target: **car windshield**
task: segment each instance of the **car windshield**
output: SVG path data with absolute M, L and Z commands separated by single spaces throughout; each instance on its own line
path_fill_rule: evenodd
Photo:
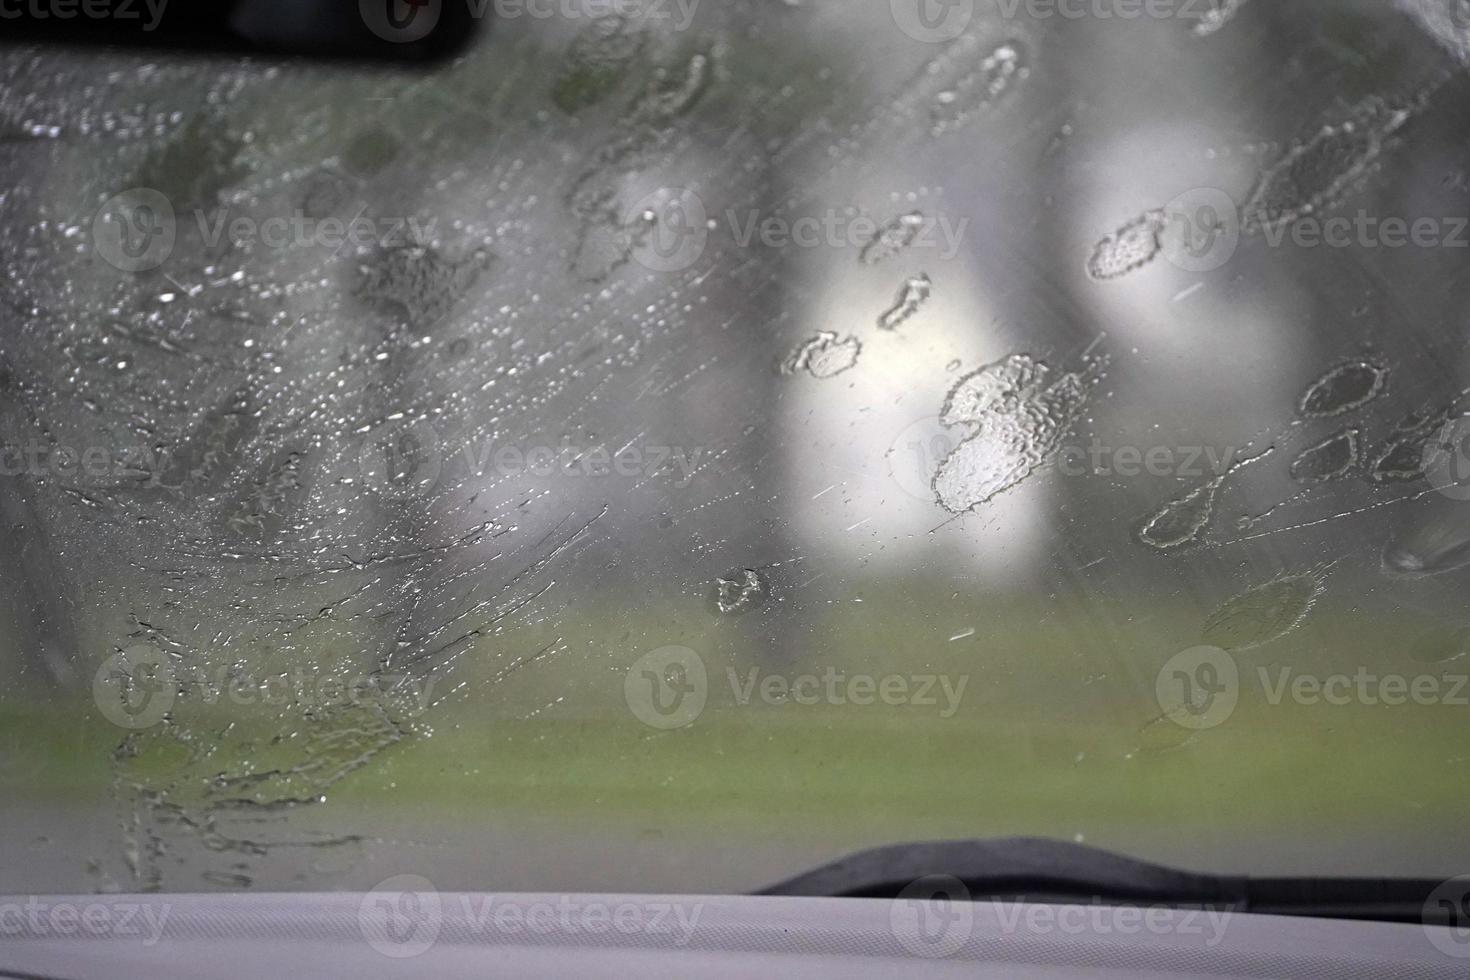
M 407 872 L 448 890 L 746 893 L 858 848 L 908 841 L 1026 835 L 1086 843 L 1170 865 L 1228 874 L 1451 876 L 1465 871 L 1470 653 L 1470 360 L 1465 346 L 1470 165 L 1463 118 L 1470 25 L 1455 0 L 1113 0 L 561 1 L 490 5 L 469 48 L 434 69 L 16 43 L 0 46 L 0 518 L 0 892 L 363 890 Z

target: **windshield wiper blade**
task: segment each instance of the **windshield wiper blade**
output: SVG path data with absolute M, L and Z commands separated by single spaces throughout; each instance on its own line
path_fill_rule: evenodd
M 905 843 L 863 851 L 837 860 L 758 892 L 766 896 L 894 898 L 919 879 L 942 876 L 959 880 L 975 900 L 1009 898 L 1060 903 L 1095 901 L 1111 904 L 1228 908 L 1238 912 L 1453 925 L 1453 910 L 1432 907 L 1427 903 L 1441 881 L 1355 878 L 1263 878 L 1201 874 L 1155 865 L 1083 845 L 1033 838 Z

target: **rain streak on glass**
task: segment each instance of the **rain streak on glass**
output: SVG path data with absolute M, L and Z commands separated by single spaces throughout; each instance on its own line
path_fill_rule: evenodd
M 719 613 L 732 616 L 748 613 L 762 606 L 770 593 L 767 581 L 760 571 L 753 569 L 737 569 L 716 580 L 714 594 L 715 607 Z
M 790 375 L 805 372 L 818 379 L 829 379 L 855 367 L 862 352 L 862 343 L 854 337 L 839 338 L 835 332 L 822 332 L 815 337 L 803 342 L 796 347 L 781 365 L 781 373 Z
M 957 446 L 942 460 L 932 483 L 939 502 L 953 514 L 965 513 L 1018 485 L 1052 458 L 1083 413 L 1107 363 L 1105 359 L 1086 359 L 1079 370 L 1061 373 L 1027 355 L 1014 355 L 966 376 L 954 386 L 941 412 L 941 423 L 964 432 Z
M 929 276 L 925 274 L 908 280 L 901 290 L 894 305 L 880 317 L 879 326 L 885 330 L 896 330 L 922 310 L 932 295 L 933 283 Z
M 1359 430 L 1353 429 L 1338 433 L 1304 451 L 1291 463 L 1290 472 L 1292 479 L 1305 484 L 1324 483 L 1344 477 L 1358 464 L 1360 453 L 1359 443 L 1361 435 Z
M 1204 642 L 1284 660 L 1331 636 L 1330 656 L 1464 665 L 1470 526 L 1424 464 L 1447 422 L 1464 415 L 1464 284 L 1453 249 L 1303 249 L 1269 239 L 1307 213 L 1461 214 L 1470 186 L 1461 130 L 1463 29 L 1437 17 L 1450 3 L 1197 3 L 1205 21 L 975 17 L 953 42 L 921 43 L 895 28 L 891 3 L 733 1 L 653 5 L 672 16 L 493 18 L 461 57 L 419 74 L 349 64 L 11 47 L 0 49 L 0 299 L 0 515 L 9 536 L 0 574 L 1 891 L 361 890 L 404 861 L 447 889 L 749 892 L 852 844 L 970 835 L 989 826 L 1132 848 L 1168 838 L 1221 870 L 1260 862 L 1222 812 L 1281 834 L 1271 853 L 1346 872 L 1363 851 L 1311 816 L 1346 814 L 1422 873 L 1453 852 L 1459 809 L 1443 778 L 1462 762 L 1453 719 L 1367 711 L 1340 724 L 1284 705 L 1265 740 L 1249 723 L 1199 735 L 1139 702 L 1140 658 Z M 967 698 L 944 718 L 914 705 L 715 712 L 684 730 L 657 733 L 627 708 L 627 666 L 674 646 L 741 674 L 968 677 Z M 1170 203 L 1183 187 L 1220 187 L 1265 214 L 1222 270 L 1196 277 L 1179 263 Z M 849 232 L 837 247 L 753 247 L 731 231 L 832 217 Z M 1325 743 L 1354 773 L 1252 792 L 1261 771 L 1320 765 Z M 1127 476 L 1122 449 L 1172 456 L 1171 470 Z M 374 230 L 364 241 L 318 241 L 313 231 L 359 223 Z M 307 233 L 282 245 L 249 232 L 275 220 Z M 1070 465 L 1106 443 L 1110 477 Z M 101 669 L 142 648 L 155 672 Z M 68 463 L 66 448 L 107 458 L 97 473 Z M 929 237 L 969 224 L 944 255 Z M 157 267 L 108 260 L 139 248 Z
M 1313 384 L 1306 392 L 1301 400 L 1300 411 L 1303 417 L 1314 419 L 1330 418 L 1358 409 L 1377 398 L 1384 390 L 1389 373 L 1387 369 L 1371 362 L 1361 361 L 1345 364 L 1334 368 Z
M 1318 568 L 1303 573 L 1283 576 L 1248 590 L 1225 603 L 1208 618 L 1201 633 L 1201 642 L 1227 650 L 1246 650 L 1265 645 L 1293 631 L 1303 623 L 1326 588 L 1326 568 Z

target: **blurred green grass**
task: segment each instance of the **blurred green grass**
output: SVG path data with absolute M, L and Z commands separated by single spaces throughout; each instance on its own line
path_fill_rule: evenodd
M 1245 702 L 1227 724 L 1165 751 L 1145 750 L 1138 731 L 1047 716 L 1037 709 L 989 708 L 978 718 L 913 720 L 900 708 L 712 708 L 688 729 L 656 733 L 630 717 L 529 720 L 459 717 L 427 737 L 395 745 L 327 791 L 331 801 L 362 813 L 408 807 L 447 820 L 473 821 L 501 811 L 568 819 L 685 825 L 741 823 L 751 834 L 788 831 L 794 818 L 813 828 L 860 827 L 898 839 L 1022 833 L 1071 836 L 1074 827 L 1101 825 L 1141 830 L 1187 823 L 1211 827 L 1380 827 L 1409 812 L 1448 827 L 1463 812 L 1468 790 L 1448 757 L 1464 742 L 1463 708 L 1283 707 Z M 0 704 L 0 742 L 18 749 L 8 764 L 25 789 L 9 802 L 74 802 L 92 798 L 110 781 L 119 732 L 104 722 L 63 721 L 56 710 Z M 214 760 L 218 769 L 232 762 L 228 748 Z
M 1456 826 L 1470 797 L 1464 740 L 1470 707 L 1269 704 L 1255 680 L 1256 666 L 1287 663 L 1320 674 L 1366 662 L 1399 673 L 1455 673 L 1457 665 L 1414 665 L 1404 653 L 1407 624 L 1364 611 L 1320 610 L 1302 630 L 1264 649 L 1237 653 L 1246 684 L 1238 709 L 1224 726 L 1194 734 L 1154 720 L 1153 679 L 1161 664 L 1197 637 L 1199 614 L 1181 610 L 1140 619 L 1103 613 L 1112 626 L 1102 638 L 1073 610 L 960 596 L 936 609 L 899 594 L 814 617 L 801 658 L 789 664 L 758 656 L 761 619 L 717 619 L 695 602 L 668 602 L 610 643 L 595 622 L 628 622 L 628 611 L 584 611 L 579 630 L 566 621 L 483 640 L 463 657 L 441 689 L 463 688 L 413 723 L 415 733 L 323 789 L 330 803 L 363 819 L 412 812 L 424 819 L 468 826 L 497 818 L 630 828 L 656 827 L 745 838 L 912 839 L 1027 834 L 1069 838 L 1080 830 L 1142 838 L 1154 832 L 1354 836 Z M 169 786 L 182 800 L 219 771 L 255 771 L 300 720 L 278 713 L 220 705 L 187 712 L 180 728 L 211 752 L 201 764 L 168 739 L 141 739 L 125 762 L 110 761 L 125 737 L 86 700 L 26 701 L 0 699 L 0 778 L 14 803 L 93 805 L 119 773 L 146 786 Z M 938 707 L 737 704 L 726 671 L 794 674 L 830 665 L 849 674 L 940 674 L 968 678 L 959 712 L 944 719 Z M 623 701 L 623 676 L 640 654 L 670 643 L 699 650 L 710 672 L 709 706 L 690 727 L 662 733 L 640 723 Z M 507 672 L 513 650 L 531 651 L 559 641 L 556 656 Z M 969 621 L 981 631 L 975 639 L 950 642 L 956 624 Z

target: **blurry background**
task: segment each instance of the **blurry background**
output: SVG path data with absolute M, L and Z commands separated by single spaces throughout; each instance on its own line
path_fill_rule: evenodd
M 1442 677 L 1470 673 L 1466 503 L 1436 490 L 1420 464 L 1467 389 L 1464 245 L 1307 247 L 1270 237 L 1305 216 L 1435 218 L 1446 240 L 1470 207 L 1461 23 L 1455 2 L 1184 2 L 1172 17 L 1040 16 L 1025 4 L 708 0 L 621 16 L 493 19 L 464 57 L 435 71 L 15 46 L 0 49 L 0 442 L 14 450 L 0 479 L 0 892 L 366 888 L 402 872 L 461 890 L 747 891 L 854 848 L 903 840 L 1023 834 L 1075 839 L 1201 870 L 1241 873 L 1459 875 L 1470 861 L 1456 828 L 1470 798 L 1469 705 L 1272 704 L 1257 670 Z M 964 688 L 952 713 L 938 705 L 740 703 L 730 679 L 826 673 L 941 677 Z M 1239 706 L 1206 731 L 1178 725 L 1156 683 L 1170 658 L 1202 643 L 1229 648 L 1240 669 Z M 640 658 L 675 645 L 706 667 L 705 708 L 688 727 L 666 730 L 639 720 Z M 1275 218 L 1213 247 L 1198 210 L 1161 211 L 1213 191 L 1243 207 L 1257 191 Z M 118 726 L 115 697 L 137 658 L 155 658 L 169 713 L 136 730 Z M 269 220 L 371 222 L 367 242 L 264 234 Z M 1130 475 L 1112 449 L 1167 450 L 1169 465 Z M 811 247 L 761 234 L 770 221 L 824 226 Z M 1015 356 L 1033 370 L 1027 385 L 981 369 Z M 67 467 L 58 449 L 102 452 L 104 467 Z M 369 685 L 355 704 L 321 692 L 330 681 Z M 600 474 L 600 453 L 632 461 Z

